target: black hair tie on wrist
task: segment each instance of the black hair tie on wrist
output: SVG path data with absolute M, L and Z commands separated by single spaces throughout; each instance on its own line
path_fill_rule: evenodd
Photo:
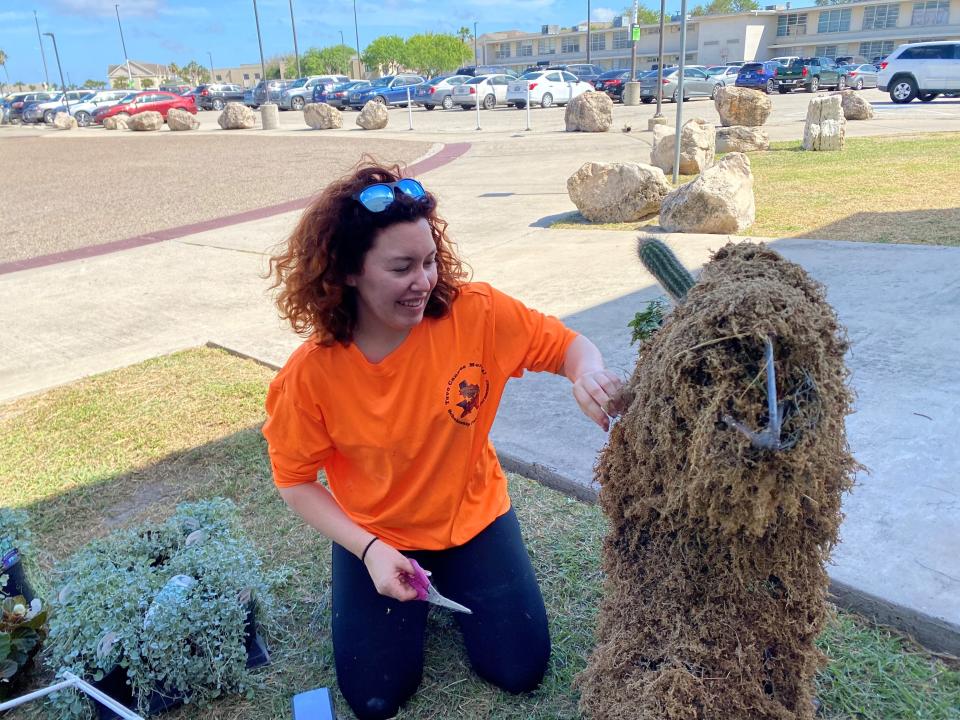
M 379 538 L 374 536 L 368 543 L 364 549 L 361 556 L 361 563 L 365 565 L 365 559 L 366 555 L 370 548 Z

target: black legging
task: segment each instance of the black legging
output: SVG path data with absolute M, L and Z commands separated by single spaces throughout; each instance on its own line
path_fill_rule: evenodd
M 472 609 L 474 614 L 453 613 L 461 630 L 471 665 L 479 676 L 510 693 L 533 691 L 543 679 L 550 653 L 550 640 L 543 600 L 512 508 L 464 545 L 441 551 L 409 551 L 404 553 L 432 572 L 431 580 L 441 594 Z M 364 566 L 357 557 L 334 542 L 332 554 L 332 629 L 337 679 L 342 693 L 359 720 L 370 720 L 393 717 L 418 688 L 422 676 L 425 626 L 430 603 L 415 601 L 401 602 L 378 594 Z

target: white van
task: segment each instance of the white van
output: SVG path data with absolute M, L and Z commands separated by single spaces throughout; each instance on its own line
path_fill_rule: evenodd
M 878 89 L 888 91 L 893 103 L 908 103 L 917 97 L 924 103 L 931 101 L 942 93 L 960 93 L 960 41 L 936 41 L 902 45 L 896 49 L 881 62 L 878 77 Z

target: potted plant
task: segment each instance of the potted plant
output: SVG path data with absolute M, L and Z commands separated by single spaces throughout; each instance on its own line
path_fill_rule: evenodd
M 35 598 L 28 602 L 24 596 L 9 596 L 3 595 L 0 604 L 0 700 L 5 699 L 12 695 L 20 684 L 34 658 L 39 650 L 46 634 L 46 625 L 47 613 L 40 599 Z
M 0 508 L 0 572 L 4 577 L 0 587 L 0 593 L 10 597 L 23 596 L 29 604 L 35 597 L 33 589 L 27 579 L 23 559 L 31 551 L 30 541 L 31 535 L 28 525 L 28 516 L 25 511 L 8 508 Z
M 118 531 L 79 550 L 59 572 L 65 582 L 56 599 L 56 613 L 51 623 L 48 662 L 53 669 L 69 669 L 141 714 L 155 714 L 184 703 L 207 703 L 222 695 L 252 691 L 255 681 L 249 670 L 270 660 L 257 626 L 258 613 L 273 614 L 272 582 L 261 571 L 261 561 L 240 528 L 234 505 L 220 498 L 179 506 L 175 514 L 162 524 Z M 52 700 L 60 718 L 85 718 L 90 710 L 86 700 L 73 693 L 59 693 Z M 98 708 L 101 717 L 115 716 L 104 708 Z

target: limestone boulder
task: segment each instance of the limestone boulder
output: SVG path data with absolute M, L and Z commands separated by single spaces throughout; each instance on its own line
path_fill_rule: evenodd
M 164 126 L 164 118 L 159 112 L 151 111 L 144 111 L 131 116 L 127 121 L 127 126 L 130 130 L 137 131 L 158 131 Z
M 846 90 L 839 93 L 843 115 L 846 120 L 868 120 L 874 118 L 874 111 L 870 102 L 864 98 L 862 94 L 852 90 Z
M 310 128 L 323 130 L 328 129 L 336 129 L 342 127 L 342 115 L 340 111 L 325 103 L 309 103 L 303 107 L 303 116 L 306 123 Z
M 60 112 L 56 114 L 53 122 L 54 128 L 61 130 L 69 130 L 77 128 L 78 124 L 75 118 L 68 113 L 64 112 Z
M 582 215 L 593 222 L 632 222 L 656 214 L 659 210 L 663 199 L 671 188 L 660 168 L 638 163 L 607 163 L 587 162 L 567 180 L 568 194 Z
M 688 175 L 699 174 L 714 164 L 716 149 L 716 132 L 714 127 L 703 119 L 693 118 L 685 123 L 681 129 L 679 174 Z M 653 128 L 653 146 L 651 152 L 651 164 L 668 173 L 672 173 L 675 156 L 675 130 L 674 126 L 658 125 Z
M 389 119 L 389 114 L 385 105 L 379 103 L 374 100 L 370 100 L 365 104 L 356 120 L 356 124 L 365 130 L 373 130 L 382 129 L 387 126 Z
M 565 131 L 598 132 L 607 132 L 612 124 L 613 102 L 604 92 L 588 91 L 574 98 L 567 104 L 565 112 Z
M 193 113 L 179 108 L 175 108 L 168 111 L 167 118 L 167 125 L 171 131 L 186 131 L 195 130 L 200 127 L 200 122 Z
M 226 130 L 247 129 L 253 129 L 256 125 L 256 116 L 253 110 L 242 103 L 236 102 L 229 102 L 224 108 L 218 118 L 218 123 L 221 128 Z
M 842 150 L 844 145 L 846 119 L 843 111 L 841 97 L 835 94 L 826 96 L 820 96 L 812 98 L 808 106 L 802 146 L 804 150 L 821 151 L 835 151 Z
M 769 135 L 759 127 L 735 126 L 723 127 L 716 130 L 716 153 L 740 152 L 750 152 L 769 149 Z
M 738 126 L 757 127 L 764 124 L 772 111 L 772 102 L 766 94 L 758 90 L 728 86 L 717 89 L 714 98 L 715 106 L 720 116 L 722 126 Z
M 103 121 L 103 127 L 107 130 L 123 130 L 128 129 L 127 122 L 128 116 L 117 115 L 105 118 Z
M 669 193 L 663 200 L 660 215 L 660 225 L 669 232 L 732 234 L 744 230 L 755 221 L 755 203 L 753 189 L 753 177 L 748 156 L 742 153 L 730 153 L 694 180 Z

